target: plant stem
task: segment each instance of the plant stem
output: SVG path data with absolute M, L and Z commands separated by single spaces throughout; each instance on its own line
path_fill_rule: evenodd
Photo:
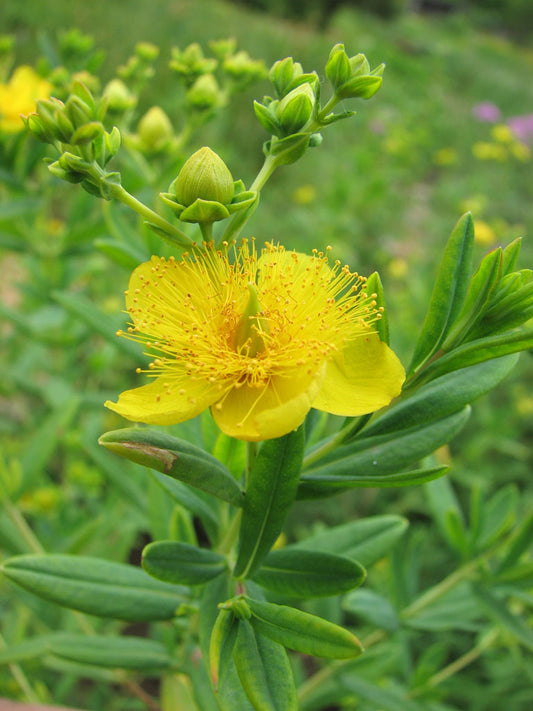
M 35 535 L 19 510 L 6 495 L 3 500 L 3 506 L 5 511 L 18 531 L 32 553 L 39 554 L 44 554 L 45 550 Z
M 38 704 L 41 700 L 32 687 L 21 667 L 16 663 L 10 663 L 8 666 L 15 680 L 24 694 L 28 702 L 32 704 Z M 7 645 L 2 635 L 0 633 L 0 649 L 7 648 Z
M 233 518 L 223 538 L 217 546 L 215 550 L 222 555 L 229 555 L 231 552 L 234 546 L 238 536 L 242 515 L 242 510 L 239 510 Z
M 277 166 L 277 160 L 275 156 L 268 155 L 265 160 L 260 170 L 249 189 L 251 191 L 255 191 L 259 192 L 264 186 L 273 173 Z
M 491 646 L 497 638 L 499 634 L 498 629 L 492 629 L 482 640 L 469 651 L 442 669 L 434 675 L 420 687 L 414 689 L 409 695 L 412 698 L 418 696 L 428 689 L 435 687 L 463 669 L 479 658 L 487 648 Z
M 194 243 L 189 236 L 173 225 L 160 215 L 145 205 L 132 195 L 120 185 L 116 184 L 111 189 L 111 195 L 135 211 L 145 219 L 160 228 L 168 235 L 168 239 L 181 247 L 191 247 Z

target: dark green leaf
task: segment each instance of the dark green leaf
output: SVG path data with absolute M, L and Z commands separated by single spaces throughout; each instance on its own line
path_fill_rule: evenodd
M 472 590 L 475 596 L 492 618 L 509 632 L 521 643 L 533 651 L 533 631 L 527 622 L 521 617 L 510 611 L 508 606 L 493 592 L 480 584 L 472 584 Z
M 289 546 L 283 549 L 271 552 L 267 555 L 258 571 L 254 574 L 254 581 L 278 594 L 304 598 L 326 596 L 341 594 L 361 585 L 366 576 L 366 571 L 361 565 L 349 558 L 329 553 L 322 553 Z
M 131 270 L 135 269 L 139 264 L 149 259 L 147 254 L 128 243 L 123 243 L 111 238 L 99 238 L 94 241 L 94 246 L 109 257 L 112 261 L 119 265 Z
M 335 494 L 338 489 L 349 488 L 352 481 L 356 483 L 359 476 L 369 480 L 374 476 L 383 477 L 390 474 L 396 474 L 450 441 L 465 424 L 470 414 L 470 408 L 466 407 L 458 412 L 425 425 L 412 427 L 392 433 L 357 439 L 353 443 L 340 447 L 303 473 L 299 490 L 299 498 L 313 498 Z
M 372 625 L 390 632 L 395 632 L 398 628 L 400 623 L 397 615 L 394 609 L 390 603 L 386 598 L 371 590 L 365 589 L 351 591 L 343 600 L 342 605 L 343 609 L 348 611 Z
M 341 679 L 341 684 L 346 690 L 355 694 L 357 698 L 370 703 L 372 708 L 381 709 L 388 711 L 427 711 L 426 704 L 420 704 L 408 698 L 408 689 L 402 690 L 395 688 L 385 689 L 376 683 L 363 678 L 354 674 L 343 675 Z
M 500 574 L 510 569 L 518 562 L 523 553 L 533 546 L 533 511 L 520 525 L 518 529 L 515 533 L 497 569 L 497 574 Z
M 233 652 L 233 658 L 239 678 L 247 696 L 256 711 L 297 711 L 298 707 L 295 686 L 289 661 L 286 653 L 282 646 L 268 638 L 263 637 L 247 620 L 239 620 L 237 637 Z
M 422 606 L 418 610 L 416 601 L 414 602 L 415 610 L 414 614 L 409 613 L 403 617 L 403 623 L 413 628 L 430 631 L 444 631 L 453 630 L 476 631 L 481 628 L 481 619 L 483 614 L 478 602 L 472 593 L 469 583 L 464 582 L 459 584 L 454 588 L 429 604 Z
M 121 456 L 147 467 L 179 480 L 236 506 L 242 506 L 244 497 L 243 493 L 230 472 L 218 460 L 199 448 L 185 441 L 154 430 L 142 428 L 128 428 L 105 433 L 100 438 L 98 443 Z
M 361 654 L 363 649 L 358 639 L 347 630 L 321 618 L 291 607 L 246 598 L 252 612 L 251 623 L 257 632 L 286 647 L 302 653 L 322 657 L 340 659 L 352 658 Z
M 216 552 L 178 541 L 157 541 L 147 545 L 143 550 L 142 559 L 142 566 L 149 575 L 165 582 L 181 585 L 195 585 L 204 583 L 221 574 L 227 567 L 225 558 Z
M 413 373 L 437 351 L 462 307 L 467 292 L 472 266 L 472 256 L 474 240 L 474 227 L 471 215 L 467 213 L 459 221 L 452 232 L 448 242 L 441 262 L 425 320 L 408 371 L 408 375 Z
M 141 621 L 164 620 L 173 618 L 178 607 L 186 598 L 187 591 L 184 587 L 173 586 L 158 582 L 136 567 L 90 557 L 55 554 L 51 555 L 24 555 L 9 559 L 2 564 L 2 571 L 11 581 L 37 595 L 60 605 L 98 616 L 114 618 L 129 621 Z
M 397 542 L 404 534 L 409 523 L 405 518 L 394 515 L 383 515 L 370 517 L 333 527 L 314 535 L 291 546 L 293 548 L 335 553 L 357 560 L 367 567 L 383 557 Z
M 491 498 L 483 507 L 481 523 L 478 538 L 476 542 L 477 546 L 482 547 L 486 547 L 499 540 L 514 522 L 519 499 L 519 492 L 516 486 L 511 484 L 504 487 L 496 492 Z
M 146 673 L 152 673 L 159 672 L 172 666 L 172 660 L 163 645 L 150 639 L 130 636 L 125 637 L 111 636 L 89 636 L 81 634 L 72 634 L 62 633 L 51 638 L 48 646 L 51 653 L 57 656 L 79 663 L 111 668 L 116 668 L 140 671 Z
M 303 456 L 304 444 L 304 427 L 303 426 L 281 438 L 265 441 L 261 447 L 254 463 L 246 493 L 239 538 L 239 549 L 234 574 L 236 578 L 243 578 L 253 574 L 280 534 L 287 515 L 292 505 L 296 494 Z

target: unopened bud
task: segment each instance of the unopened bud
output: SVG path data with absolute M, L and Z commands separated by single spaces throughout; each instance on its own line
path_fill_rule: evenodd
M 115 78 L 108 83 L 105 88 L 103 94 L 106 98 L 108 103 L 108 109 L 113 112 L 122 113 L 132 108 L 136 105 L 137 101 L 136 97 L 132 94 L 124 83 L 119 79 Z
M 276 116 L 286 135 L 290 135 L 300 131 L 311 117 L 315 102 L 315 94 L 310 84 L 306 82 L 295 88 L 281 100 L 276 110 Z
M 197 199 L 218 202 L 224 205 L 231 202 L 234 194 L 234 184 L 232 175 L 223 160 L 213 151 L 208 147 L 203 147 L 196 152 L 185 162 L 174 184 L 174 189 L 178 202 L 186 207 L 192 205 Z
M 156 152 L 165 146 L 172 138 L 174 134 L 173 127 L 166 113 L 158 106 L 154 106 L 142 117 L 138 125 L 138 130 L 139 136 L 144 147 L 149 150 Z
M 221 101 L 221 93 L 217 82 L 213 74 L 204 74 L 197 79 L 187 93 L 186 97 L 189 105 L 199 110 L 208 110 L 217 106 Z

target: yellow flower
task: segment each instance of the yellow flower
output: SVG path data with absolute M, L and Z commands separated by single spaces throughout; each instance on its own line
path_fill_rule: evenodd
M 454 148 L 446 147 L 438 150 L 434 155 L 434 161 L 436 165 L 443 166 L 447 166 L 452 165 L 457 162 L 457 152 Z
M 492 138 L 498 142 L 506 144 L 512 143 L 514 139 L 513 133 L 509 126 L 502 124 L 498 124 L 492 127 L 491 132 Z
M 22 130 L 24 126 L 20 115 L 26 115 L 35 111 L 37 99 L 48 99 L 53 86 L 47 81 L 39 76 L 30 66 L 22 65 L 14 71 L 8 83 L 0 85 L 0 131 L 12 133 Z
M 475 223 L 475 240 L 476 244 L 485 246 L 489 246 L 494 244 L 496 240 L 496 233 L 490 225 L 484 221 L 476 220 Z
M 364 292 L 366 280 L 337 262 L 330 268 L 326 255 L 315 250 L 312 256 L 287 251 L 281 246 L 267 244 L 258 256 L 254 245 L 244 240 L 241 247 L 198 250 L 179 259 L 154 258 L 134 269 L 126 296 L 126 306 L 133 322 L 127 333 L 118 333 L 145 344 L 156 355 L 147 372 L 155 376 L 154 382 L 121 394 L 117 403 L 106 402 L 106 406 L 130 420 L 161 425 L 176 424 L 193 417 L 208 407 L 224 433 L 242 440 L 255 441 L 279 437 L 298 427 L 311 407 L 341 416 L 356 416 L 372 412 L 388 404 L 400 392 L 405 372 L 393 351 L 381 341 L 371 326 L 381 315 L 372 296 Z

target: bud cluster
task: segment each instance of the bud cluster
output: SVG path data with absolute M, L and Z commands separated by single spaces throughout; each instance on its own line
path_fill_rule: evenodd
M 116 126 L 111 132 L 107 132 L 102 123 L 106 110 L 106 99 L 96 100 L 86 85 L 76 80 L 73 86 L 72 92 L 65 103 L 55 98 L 37 101 L 36 113 L 30 114 L 25 120 L 28 130 L 40 141 L 54 145 L 61 154 L 59 159 L 49 164 L 48 168 L 55 176 L 73 183 L 81 183 L 86 190 L 101 197 L 108 197 L 105 183 L 107 178 L 113 185 L 120 181 L 118 174 L 105 174 L 103 169 L 109 161 L 118 152 L 121 142 L 120 134 Z
M 336 121 L 353 115 L 352 110 L 336 114 L 331 111 L 340 101 L 350 98 L 369 98 L 377 92 L 382 82 L 383 64 L 371 71 L 368 61 L 362 53 L 349 58 L 341 43 L 333 47 L 326 65 L 325 73 L 333 89 L 333 94 L 323 107 L 320 103 L 320 82 L 316 72 L 305 73 L 301 65 L 290 57 L 277 61 L 271 68 L 268 76 L 274 87 L 277 98 L 265 96 L 262 102 L 254 102 L 254 109 L 259 122 L 273 137 L 265 143 L 264 151 L 267 156 L 276 157 L 278 164 L 294 162 L 311 146 L 320 144 L 322 139 L 318 131 Z

